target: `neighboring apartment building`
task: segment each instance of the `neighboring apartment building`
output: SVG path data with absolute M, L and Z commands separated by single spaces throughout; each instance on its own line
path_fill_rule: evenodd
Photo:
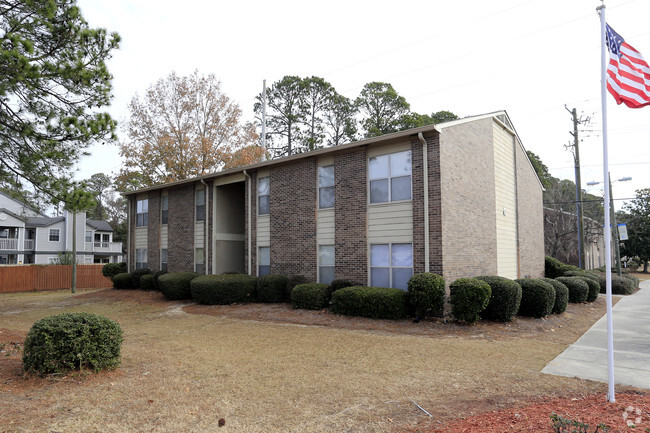
M 0 191 L 0 264 L 50 264 L 56 262 L 61 252 L 72 251 L 72 214 L 66 211 L 63 216 L 55 217 L 49 217 Z M 86 219 L 85 211 L 77 214 L 76 226 L 78 263 L 110 263 L 122 261 L 122 242 L 113 242 L 113 230 L 107 222 Z
M 544 208 L 545 254 L 568 264 L 579 266 L 579 260 L 578 218 L 576 214 L 552 208 Z M 603 223 L 589 218 L 583 218 L 584 236 L 584 247 L 585 257 L 584 269 L 593 269 L 605 266 L 604 243 Z
M 506 113 L 502 111 L 377 137 L 127 193 L 129 204 L 129 230 L 128 261 L 130 270 L 144 267 L 174 271 L 193 270 L 202 273 L 245 272 L 255 275 L 272 274 L 303 275 L 314 281 L 329 282 L 335 279 L 350 279 L 367 285 L 405 288 L 410 275 L 427 271 L 443 275 L 448 283 L 460 277 L 492 274 L 512 278 L 544 276 L 544 246 L 542 200 L 542 186 Z

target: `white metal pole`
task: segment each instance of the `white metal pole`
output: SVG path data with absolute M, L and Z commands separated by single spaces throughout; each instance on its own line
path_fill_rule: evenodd
M 600 14 L 601 26 L 601 97 L 603 129 L 603 174 L 605 217 L 604 231 L 606 270 L 606 294 L 607 316 L 607 338 L 608 360 L 608 387 L 607 402 L 615 403 L 614 370 L 613 337 L 612 300 L 611 265 L 611 234 L 610 211 L 610 192 L 607 186 L 609 170 L 608 167 L 608 144 L 606 84 L 607 64 L 606 41 L 606 24 L 605 11 L 606 7 L 603 0 L 603 5 L 597 8 Z

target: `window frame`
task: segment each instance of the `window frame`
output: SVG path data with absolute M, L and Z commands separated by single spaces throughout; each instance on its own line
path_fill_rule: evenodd
M 142 249 L 135 249 L 136 255 L 135 269 L 143 269 L 148 267 L 148 252 L 146 248 Z M 143 259 L 143 261 L 138 261 L 139 259 Z
M 318 282 L 324 284 L 330 284 L 335 278 L 336 280 L 335 273 L 335 252 L 336 252 L 334 244 L 329 244 L 327 245 L 318 245 Z M 322 260 L 323 256 L 321 254 L 322 248 L 332 248 L 332 265 L 326 264 L 322 264 Z M 322 279 L 324 269 L 332 269 L 332 278 L 329 282 Z
M 257 276 L 261 276 L 270 274 L 270 265 L 271 261 L 270 254 L 270 246 L 258 246 L 257 265 Z M 262 249 L 268 250 L 268 264 L 262 264 Z M 264 266 L 264 270 L 262 270 L 262 266 Z
M 136 200 L 136 227 L 144 227 L 148 226 L 148 198 L 146 199 L 140 199 Z
M 397 288 L 403 290 L 407 290 L 406 286 L 405 288 L 396 287 L 393 270 L 403 270 L 410 269 L 412 277 L 413 275 L 413 242 L 389 242 L 387 243 L 377 243 L 369 244 L 369 283 L 371 286 L 375 286 L 373 279 L 373 269 L 388 269 L 389 287 Z M 410 245 L 410 252 L 411 266 L 398 266 L 393 264 L 393 247 L 396 245 Z M 372 266 L 372 249 L 373 246 L 388 246 L 388 258 L 389 262 L 388 266 Z
M 91 230 L 86 230 L 85 233 L 85 243 L 93 243 L 94 241 L 94 232 Z M 89 239 L 90 236 L 90 241 Z
M 270 215 L 270 176 L 259 177 L 257 183 L 257 211 L 258 215 Z M 260 186 L 263 180 L 267 183 L 267 194 L 260 194 Z M 261 200 L 263 197 L 267 197 L 267 202 L 265 206 L 265 212 L 262 212 Z
M 380 155 L 376 155 L 368 158 L 367 162 L 368 166 L 368 177 L 367 181 L 368 195 L 368 204 L 383 204 L 388 203 L 412 201 L 413 197 L 413 171 L 412 150 L 404 150 Z M 398 155 L 402 155 L 407 154 L 410 161 L 409 168 L 409 174 L 407 175 L 401 173 L 397 175 L 393 175 L 392 170 L 392 158 Z M 393 180 L 409 177 L 409 197 L 407 198 L 393 199 Z M 371 160 L 380 158 L 385 157 L 387 158 L 387 173 L 385 177 L 372 177 L 371 172 Z M 372 194 L 372 183 L 385 181 L 387 190 L 387 201 L 373 201 Z
M 60 242 L 60 228 L 50 228 L 48 234 L 48 241 L 51 242 Z M 53 239 L 53 236 L 55 232 L 56 234 L 56 239 Z
M 167 225 L 168 223 L 168 215 L 169 199 L 169 195 L 167 194 L 162 194 L 161 199 L 161 224 L 163 225 Z
M 205 188 L 195 189 L 195 222 L 204 222 L 206 219 L 206 211 Z M 200 198 L 202 201 L 201 205 L 199 202 Z
M 319 166 L 317 171 L 318 175 L 318 209 L 334 209 L 336 200 L 334 192 L 335 186 L 335 176 L 334 165 Z M 332 173 L 332 185 L 321 185 L 321 171 L 326 169 L 331 169 Z M 332 192 L 333 200 L 331 206 L 323 206 L 322 202 L 322 198 L 321 191 L 325 190 L 331 190 Z
M 167 271 L 168 263 L 168 249 L 166 248 L 161 248 L 160 251 L 160 259 L 161 263 L 160 264 L 161 270 L 166 271 Z

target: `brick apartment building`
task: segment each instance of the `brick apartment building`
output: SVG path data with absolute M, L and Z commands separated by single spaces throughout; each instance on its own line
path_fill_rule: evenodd
M 362 284 L 403 288 L 411 275 L 427 271 L 442 274 L 449 283 L 457 278 L 488 274 L 509 277 L 544 276 L 544 240 L 541 184 L 505 111 L 395 133 L 127 193 L 129 204 L 128 269 L 145 267 L 173 271 L 193 270 L 202 273 L 244 272 L 259 276 L 268 273 L 305 276 L 314 281 L 329 282 L 333 279 L 351 279 Z

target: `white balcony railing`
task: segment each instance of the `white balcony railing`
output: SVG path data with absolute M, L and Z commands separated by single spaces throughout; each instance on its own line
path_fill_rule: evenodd
M 94 246 L 93 251 L 96 252 L 112 253 L 117 252 L 122 252 L 122 242 L 94 242 L 93 245 Z
M 17 250 L 18 244 L 18 239 L 8 239 L 4 238 L 6 239 L 0 239 L 0 250 Z
M 35 245 L 35 241 L 32 239 L 27 239 L 25 240 L 24 241 L 24 250 L 28 251 L 33 250 L 34 250 Z

